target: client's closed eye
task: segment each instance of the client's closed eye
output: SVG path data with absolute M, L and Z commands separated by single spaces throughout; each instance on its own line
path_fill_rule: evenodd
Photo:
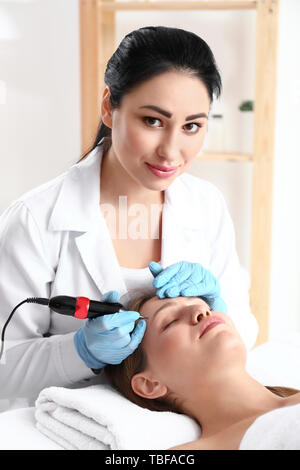
M 172 320 L 166 324 L 163 328 L 163 330 L 165 330 L 171 325 L 178 320 L 176 319 L 178 318 L 176 318 Z

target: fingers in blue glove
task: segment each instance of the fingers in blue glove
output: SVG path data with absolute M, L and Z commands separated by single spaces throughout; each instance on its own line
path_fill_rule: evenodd
M 181 295 L 185 297 L 191 297 L 195 296 L 200 297 L 204 296 L 205 298 L 208 290 L 206 286 L 200 286 L 194 285 L 196 286 L 190 286 L 181 290 Z M 206 298 L 211 298 L 212 299 L 214 298 L 210 295 Z M 219 291 L 216 291 L 216 296 L 218 292 Z
M 156 277 L 153 282 L 153 287 L 157 288 L 161 287 L 167 282 L 178 272 L 179 268 L 178 263 L 169 266 L 160 272 Z
M 114 328 L 119 328 L 129 323 L 135 322 L 140 316 L 139 312 L 133 311 L 128 311 L 124 312 L 118 312 L 113 314 L 105 315 L 91 319 L 88 322 L 87 327 L 91 327 L 100 331 L 106 331 L 111 330 Z
M 93 348 L 95 349 L 102 350 L 106 349 L 107 350 L 119 350 L 125 347 L 127 347 L 131 340 L 130 333 L 134 328 L 134 324 L 130 327 L 130 332 L 124 333 L 122 336 L 114 335 L 115 331 L 113 330 L 110 332 L 113 334 L 107 334 L 108 332 L 99 333 L 100 337 L 98 342 L 93 342 Z M 88 338 L 85 337 L 87 342 L 88 345 Z
M 167 286 L 162 289 L 160 293 L 165 297 L 167 297 L 172 298 L 180 296 L 181 294 L 179 286 L 176 285 L 172 287 L 167 287 L 169 286 L 169 282 L 167 285 Z
M 126 346 L 130 341 L 130 333 L 134 330 L 135 326 L 135 322 L 131 322 L 119 328 L 115 328 L 111 330 L 107 331 L 103 331 L 99 332 L 99 336 L 101 336 L 101 343 L 106 345 L 109 347 L 113 343 L 115 348 L 120 348 Z
M 146 322 L 145 320 L 141 320 L 137 325 L 135 329 L 131 335 L 131 340 L 128 346 L 127 347 L 131 353 L 138 347 L 143 338 L 146 328 Z
M 163 268 L 159 263 L 152 261 L 148 264 L 148 266 L 153 276 L 156 277 L 159 273 L 163 271 Z
M 193 271 L 194 267 L 193 263 L 186 262 L 182 261 L 184 262 L 179 262 L 172 265 L 166 268 L 157 276 L 153 282 L 153 286 L 157 288 L 161 287 L 172 280 L 174 284 L 178 284 L 189 278 Z
M 183 289 L 185 289 L 190 284 L 184 282 L 179 284 L 174 280 L 170 280 L 172 281 L 167 282 L 164 286 L 158 289 L 157 288 L 156 296 L 160 298 L 168 297 L 172 297 L 172 298 L 185 295 L 183 293 Z
M 120 293 L 117 291 L 112 290 L 114 291 L 109 291 L 102 296 L 101 299 L 102 302 L 117 303 L 119 303 L 120 299 Z
M 120 351 L 126 347 L 130 344 L 131 338 L 130 334 L 128 334 L 120 338 L 113 340 L 108 336 L 101 336 L 101 342 L 99 337 L 99 342 L 94 342 L 93 344 L 89 343 L 88 339 L 85 335 L 86 344 L 89 346 L 92 346 L 93 354 L 96 356 L 94 351 L 99 351 L 97 352 L 103 351 L 110 352 L 115 351 L 115 352 L 119 350 Z
M 114 351 L 121 353 L 121 354 L 116 355 L 120 358 L 115 358 L 112 363 L 117 364 L 123 361 L 127 357 L 134 352 L 141 342 L 143 338 L 146 328 L 146 320 L 141 320 L 136 326 L 132 334 L 127 337 L 124 337 L 124 345 L 121 344 L 121 340 L 117 342 L 114 342 Z M 99 350 L 103 349 L 104 344 L 102 340 L 101 345 L 101 349 L 99 346 Z

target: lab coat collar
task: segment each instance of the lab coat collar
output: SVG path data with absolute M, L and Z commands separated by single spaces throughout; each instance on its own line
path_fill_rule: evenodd
M 100 208 L 100 172 L 102 156 L 101 147 L 96 147 L 84 160 L 72 166 L 65 176 L 55 205 L 49 221 L 49 230 L 57 231 L 74 231 L 85 232 L 92 228 L 98 221 L 101 215 Z

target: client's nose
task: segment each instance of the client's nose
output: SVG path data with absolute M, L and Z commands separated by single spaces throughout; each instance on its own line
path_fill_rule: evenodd
M 201 306 L 197 306 L 197 307 L 193 313 L 193 320 L 195 323 L 199 323 L 204 317 L 212 315 L 211 314 L 211 312 L 208 306 L 206 305 L 199 305 Z

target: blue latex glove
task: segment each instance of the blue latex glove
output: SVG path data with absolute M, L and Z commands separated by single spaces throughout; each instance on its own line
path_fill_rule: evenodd
M 210 271 L 206 269 L 198 263 L 194 263 L 183 261 L 174 264 L 164 269 L 158 263 L 151 261 L 148 266 L 154 277 L 153 285 L 157 290 L 156 294 L 159 298 L 183 296 L 188 297 L 204 297 L 208 303 L 212 310 L 227 313 L 227 307 L 220 295 L 220 286 L 219 282 Z
M 141 320 L 134 330 L 135 322 L 140 316 L 139 312 L 131 311 L 123 311 L 87 320 L 86 324 L 75 333 L 74 342 L 79 355 L 89 368 L 94 369 L 98 369 L 102 368 L 107 364 L 119 364 L 137 348 L 143 337 L 146 328 L 146 324 L 145 320 Z M 120 294 L 116 291 L 108 291 L 101 299 L 101 301 L 113 303 L 120 301 Z

